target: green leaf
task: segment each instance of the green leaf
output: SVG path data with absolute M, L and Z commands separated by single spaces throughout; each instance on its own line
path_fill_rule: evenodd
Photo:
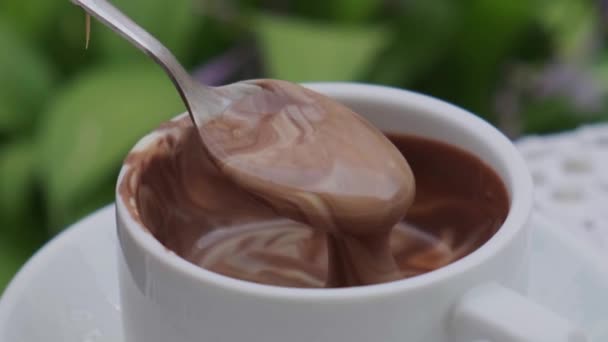
M 97 204 L 96 196 L 113 192 L 113 185 L 108 189 L 102 187 L 112 183 L 115 178 L 122 160 L 128 151 L 137 140 L 160 123 L 184 110 L 183 106 L 175 89 L 160 68 L 148 64 L 140 65 L 132 65 L 100 67 L 82 75 L 62 89 L 56 100 L 51 105 L 40 126 L 40 168 L 52 226 L 56 227 L 65 224 L 84 208 L 91 199 Z
M 552 0 L 545 0 L 541 2 L 542 8 L 537 12 L 540 24 L 550 33 L 556 46 L 557 53 L 564 58 L 576 57 L 587 50 L 586 46 L 597 32 L 599 18 L 597 5 L 590 1 Z
M 466 106 L 476 111 L 485 112 L 490 111 L 491 94 L 494 88 L 503 64 L 508 58 L 508 52 L 516 45 L 519 36 L 523 34 L 533 18 L 534 10 L 538 8 L 536 0 L 515 0 L 509 1 L 473 0 L 468 2 L 464 16 L 464 27 L 460 35 L 457 53 L 459 57 L 460 70 L 466 72 L 466 76 L 462 74 L 461 95 Z
M 469 0 L 463 10 L 463 29 L 460 35 L 461 44 L 459 44 L 460 52 L 471 62 L 489 64 L 495 63 L 498 57 L 504 53 L 514 42 L 518 35 L 522 33 L 533 17 L 538 6 L 538 0 L 519 0 L 507 1 L 481 0 Z
M 17 218 L 27 214 L 31 200 L 35 179 L 35 159 L 33 142 L 29 139 L 24 139 L 23 141 L 13 142 L 0 148 L 0 223 L 4 224 Z M 4 232 L 4 227 L 0 227 L 0 233 Z
M 0 240 L 0 296 L 6 286 L 28 257 L 24 251 L 16 246 L 13 240 L 2 237 Z
M 23 217 L 19 220 L 15 221 L 2 222 L 2 230 L 0 230 L 0 295 L 5 286 L 22 265 L 46 241 L 48 236 L 39 218 L 31 217 Z
M 35 169 L 36 163 L 35 146 L 30 137 L 25 137 L 17 141 L 14 141 L 0 148 L 0 292 L 18 269 L 37 248 L 46 240 L 47 236 L 42 220 L 41 211 L 36 200 L 36 188 Z
M 0 231 L 0 296 L 3 289 L 13 276 L 27 260 L 47 239 L 47 235 L 42 224 L 38 218 L 26 216 L 17 221 L 6 221 L 2 220 L 2 228 Z
M 193 45 L 196 40 L 196 30 L 202 23 L 203 18 L 198 10 L 201 6 L 196 7 L 196 2 L 192 0 L 114 0 L 112 3 L 157 38 L 173 52 L 180 60 L 185 61 L 197 46 Z M 140 60 L 146 57 L 123 38 L 105 26 L 93 19 L 92 24 L 90 49 L 94 51 L 99 50 L 103 57 L 123 61 L 128 58 Z M 198 44 L 206 44 L 203 40 Z
M 42 222 L 42 217 L 35 198 L 35 165 L 34 145 L 29 137 L 3 146 L 0 150 L 0 292 L 27 258 L 45 241 L 47 236 Z
M 329 80 L 336 81 L 346 81 L 359 79 L 362 74 L 370 65 L 386 41 L 386 32 L 381 28 L 345 26 L 314 22 L 284 17 L 261 16 L 257 18 L 255 27 L 267 65 L 269 76 L 296 82 Z
M 509 62 L 519 43 L 533 23 L 533 15 L 538 8 L 538 0 L 521 0 L 505 1 L 483 0 L 469 0 L 456 7 L 459 13 L 460 22 L 454 35 L 450 49 L 444 52 L 442 61 L 435 66 L 432 71 L 419 81 L 418 90 L 422 91 L 455 103 L 485 117 L 491 121 L 495 119 L 493 114 L 493 95 L 506 63 Z
M 1 86 L 0 97 L 0 134 L 13 133 L 31 125 L 39 111 L 51 93 L 53 84 L 53 68 L 26 43 L 20 36 L 4 23 L 0 21 L 0 46 L 5 47 L 4 52 L 0 54 L 0 82 Z
M 68 1 L 50 0 L 41 1 L 39 0 L 4 0 L 0 2 L 0 11 L 4 16 L 6 21 L 21 34 L 28 38 L 35 39 L 45 34 L 48 29 L 56 18 L 56 15 L 60 9 L 63 3 L 69 3 Z
M 437 0 L 433 1 L 413 1 L 407 3 L 407 7 L 402 10 L 395 10 L 398 14 L 392 27 L 390 42 L 387 49 L 379 56 L 369 72 L 368 80 L 375 83 L 386 84 L 399 86 L 410 85 L 417 77 L 423 77 L 445 55 L 444 51 L 449 48 L 457 26 L 457 9 L 452 1 L 446 0 Z
M 380 6 L 381 2 L 376 0 L 336 0 L 327 2 L 331 9 L 332 17 L 343 22 L 360 22 L 372 16 L 377 11 Z

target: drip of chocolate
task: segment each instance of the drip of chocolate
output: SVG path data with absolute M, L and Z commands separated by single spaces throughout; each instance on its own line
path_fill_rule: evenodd
M 409 165 L 396 147 L 376 128 L 348 108 L 322 95 L 292 83 L 274 80 L 254 81 L 260 87 L 259 91 L 235 101 L 220 115 L 200 127 L 199 132 L 209 152 L 222 172 L 237 185 L 263 202 L 277 214 L 310 226 L 327 235 L 330 275 L 327 286 L 348 286 L 379 283 L 401 278 L 400 272 L 389 250 L 389 234 L 393 226 L 403 218 L 414 197 L 414 179 Z

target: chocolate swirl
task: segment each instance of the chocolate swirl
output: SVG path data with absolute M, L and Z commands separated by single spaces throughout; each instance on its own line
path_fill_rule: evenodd
M 400 272 L 388 248 L 390 230 L 404 216 L 414 197 L 414 178 L 408 163 L 391 142 L 375 127 L 345 106 L 322 95 L 292 83 L 274 80 L 259 80 L 254 82 L 260 90 L 233 102 L 224 112 L 199 128 L 203 141 L 222 172 L 236 184 L 258 198 L 280 215 L 308 225 L 328 234 L 330 277 L 328 284 L 332 286 L 344 286 L 379 283 L 401 278 Z

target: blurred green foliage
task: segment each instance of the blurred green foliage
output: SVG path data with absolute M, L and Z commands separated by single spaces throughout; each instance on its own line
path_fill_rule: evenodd
M 115 4 L 167 44 L 180 60 L 205 82 L 228 81 L 241 77 L 232 57 L 224 54 L 233 47 L 246 47 L 237 51 L 237 60 L 248 61 L 254 55 L 259 63 L 250 62 L 248 75 L 300 81 L 365 81 L 413 89 L 451 101 L 486 118 L 511 136 L 559 131 L 608 118 L 605 101 L 608 90 L 608 54 L 605 45 L 608 5 L 604 0 L 464 0 L 339 0 L 320 2 L 305 0 L 114 0 Z M 67 0 L 3 0 L 0 4 L 0 248 L 0 291 L 20 266 L 42 243 L 78 218 L 113 199 L 114 182 L 123 157 L 136 139 L 163 121 L 185 110 L 167 77 L 151 61 L 105 27 L 93 20 L 91 47 L 84 51 L 84 14 Z
M 349 27 L 328 23 L 312 22 L 290 18 L 259 16 L 256 20 L 255 30 L 267 64 L 267 72 L 269 77 L 302 81 L 333 80 L 349 80 L 361 77 L 361 72 L 373 62 L 380 48 L 385 46 L 386 31 L 379 27 Z M 293 68 L 295 55 L 298 59 L 297 68 Z
M 52 228 L 57 228 L 100 206 L 110 198 L 114 188 L 108 186 L 116 176 L 117 164 L 131 146 L 135 137 L 142 136 L 163 121 L 180 112 L 182 107 L 179 97 L 160 69 L 148 64 L 138 65 L 117 65 L 93 67 L 78 75 L 49 104 L 40 120 L 39 135 L 39 171 L 47 201 L 49 222 Z M 103 194 L 97 198 L 102 202 L 94 201 L 92 207 L 85 208 L 81 207 L 88 204 L 92 194 Z

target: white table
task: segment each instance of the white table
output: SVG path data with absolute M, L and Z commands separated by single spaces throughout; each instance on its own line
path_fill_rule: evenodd
M 535 210 L 551 222 L 555 223 L 556 228 L 568 229 L 608 256 L 608 124 L 583 127 L 571 132 L 541 136 L 530 136 L 520 139 L 516 143 L 527 162 L 535 182 Z

